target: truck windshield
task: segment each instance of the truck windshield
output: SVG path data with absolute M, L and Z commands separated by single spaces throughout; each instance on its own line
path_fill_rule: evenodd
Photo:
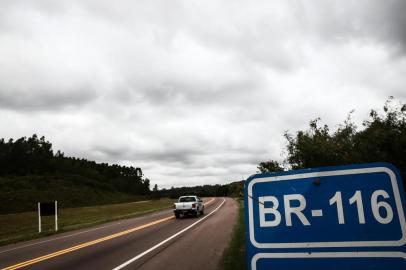
M 192 202 L 196 201 L 195 198 L 196 197 L 183 197 L 179 199 L 179 202 Z

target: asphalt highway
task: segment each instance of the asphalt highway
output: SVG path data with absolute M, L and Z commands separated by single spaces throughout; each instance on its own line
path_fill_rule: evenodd
M 61 234 L 26 242 L 0 247 L 0 270 L 25 269 L 36 269 L 40 270 L 53 269 L 63 270 L 82 269 L 107 269 L 111 270 L 128 269 L 174 269 L 181 270 L 218 269 L 223 253 L 227 247 L 232 235 L 232 231 L 236 218 L 238 206 L 234 200 L 229 198 L 210 198 L 205 200 L 205 212 L 204 216 L 175 219 L 170 209 L 135 218 L 112 222 L 93 227 Z

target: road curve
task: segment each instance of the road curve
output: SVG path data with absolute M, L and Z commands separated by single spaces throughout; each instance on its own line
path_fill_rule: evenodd
M 89 228 L 22 243 L 0 247 L 0 270 L 25 269 L 56 269 L 61 270 L 70 269 L 160 269 L 217 269 L 223 253 L 231 238 L 232 229 L 236 219 L 238 205 L 234 200 L 229 198 L 216 198 L 206 200 L 205 215 L 198 218 L 173 219 L 172 210 L 165 210 L 139 217 L 109 223 Z

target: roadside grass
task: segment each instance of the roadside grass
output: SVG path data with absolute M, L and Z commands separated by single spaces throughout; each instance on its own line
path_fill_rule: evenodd
M 244 221 L 244 201 L 238 198 L 237 200 L 239 207 L 237 221 L 235 225 L 232 239 L 229 247 L 224 256 L 223 261 L 222 269 L 227 270 L 246 270 L 246 254 L 245 250 Z
M 116 204 L 71 208 L 64 208 L 58 209 L 58 217 L 59 229 L 58 233 L 92 226 L 110 221 L 133 217 L 143 214 L 169 208 L 172 206 L 173 199 L 161 199 L 155 200 Z M 48 235 L 55 234 L 54 229 L 54 216 L 42 217 L 42 233 L 38 234 L 38 219 L 37 212 L 25 212 L 23 213 L 0 215 L 0 246 L 11 243 L 33 239 Z

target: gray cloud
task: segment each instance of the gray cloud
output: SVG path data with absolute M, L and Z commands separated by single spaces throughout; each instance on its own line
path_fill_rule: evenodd
M 393 49 L 404 54 L 406 49 L 406 20 L 404 13 L 406 9 L 406 1 L 398 0 L 383 1 L 375 0 L 371 1 L 367 0 L 359 1 L 312 1 L 311 3 L 303 0 L 297 10 L 300 20 L 304 27 L 318 30 L 314 33 L 321 36 L 324 42 L 330 40 L 334 42 L 347 42 L 353 39 L 363 39 L 385 44 L 389 44 L 394 47 Z
M 82 106 L 96 98 L 95 91 L 87 89 L 82 89 L 78 88 L 73 91 L 69 91 L 56 93 L 43 93 L 39 95 L 31 90 L 26 92 L 20 91 L 13 91 L 13 89 L 6 89 L 10 91 L 0 91 L 0 108 L 5 109 L 25 111 L 41 110 L 48 111 L 62 110 L 66 107 L 73 106 Z

